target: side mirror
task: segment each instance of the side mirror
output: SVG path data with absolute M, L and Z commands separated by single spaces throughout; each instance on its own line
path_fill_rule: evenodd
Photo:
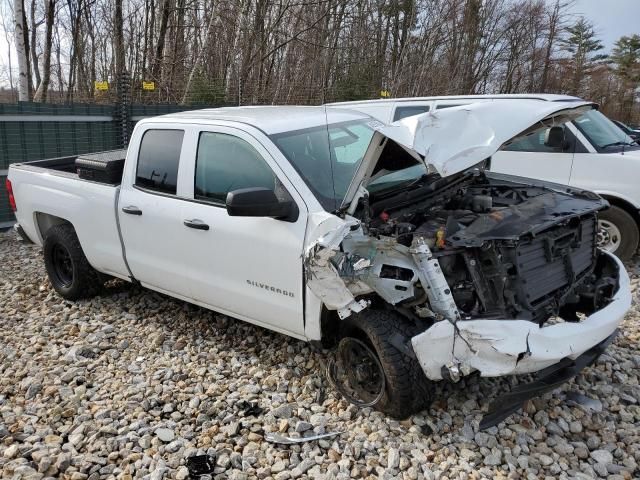
M 565 135 L 564 128 L 560 126 L 554 126 L 546 130 L 545 137 L 545 141 L 544 143 L 547 147 L 563 149 L 565 145 Z
M 279 200 L 273 190 L 259 187 L 240 189 L 228 192 L 226 199 L 226 207 L 227 211 L 230 216 L 261 217 L 270 217 L 291 222 L 295 222 L 298 217 L 298 209 L 294 201 L 289 200 L 283 201 Z

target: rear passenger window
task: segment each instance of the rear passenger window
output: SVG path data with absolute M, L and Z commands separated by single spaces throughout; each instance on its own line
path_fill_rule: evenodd
M 194 195 L 197 199 L 214 201 L 216 203 L 225 203 L 228 192 L 239 189 L 246 188 L 262 187 L 275 190 L 276 184 L 275 177 L 272 171 L 258 152 L 247 142 L 237 137 L 227 134 L 208 132 L 203 132 L 200 136 L 196 162 Z
M 397 107 L 395 111 L 393 120 L 394 122 L 408 117 L 428 112 L 430 107 L 427 105 L 423 105 L 421 106 L 409 106 Z
M 179 161 L 184 133 L 182 130 L 147 130 L 143 136 L 138 157 L 137 171 L 135 185 L 165 193 L 176 194 L 177 188 L 177 178 Z

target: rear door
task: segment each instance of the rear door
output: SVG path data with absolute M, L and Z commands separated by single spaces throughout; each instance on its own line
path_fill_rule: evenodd
M 193 128 L 189 133 L 188 147 L 185 151 L 185 183 L 190 201 L 186 202 L 181 213 L 180 237 L 183 248 L 183 260 L 190 287 L 190 296 L 199 303 L 254 323 L 292 335 L 304 336 L 303 309 L 303 274 L 302 255 L 307 216 L 306 206 L 265 146 L 269 140 L 265 137 L 260 141 L 243 130 L 227 126 Z M 253 187 L 273 188 L 277 195 L 294 199 L 300 214 L 294 222 L 269 218 L 229 216 L 225 207 L 225 199 L 229 191 Z
M 128 267 L 134 277 L 145 286 L 168 293 L 188 298 L 190 293 L 188 276 L 184 261 L 185 246 L 183 235 L 183 213 L 184 201 L 179 198 L 185 195 L 179 186 L 184 164 L 180 159 L 183 149 L 185 132 L 184 128 L 163 124 L 158 126 L 148 126 L 144 131 L 135 133 L 140 136 L 131 140 L 134 147 L 129 150 L 124 179 L 118 203 L 118 215 Z
M 550 147 L 545 144 L 546 130 L 535 132 L 508 145 L 493 155 L 491 161 L 491 170 L 496 172 L 543 180 L 563 184 L 569 184 L 575 149 L 581 147 L 572 131 L 564 124 L 565 138 L 565 146 L 558 148 Z

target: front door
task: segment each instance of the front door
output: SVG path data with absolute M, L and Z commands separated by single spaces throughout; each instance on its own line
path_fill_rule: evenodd
M 535 132 L 506 146 L 500 151 L 495 153 L 491 159 L 491 170 L 496 172 L 547 181 L 562 184 L 568 184 L 570 179 L 576 141 L 575 136 L 565 125 L 565 145 L 561 148 L 550 147 L 545 144 L 546 130 Z
M 194 147 L 188 154 L 195 160 L 186 163 L 193 166 L 188 183 L 193 186 L 192 200 L 185 203 L 183 211 L 183 236 L 185 265 L 193 299 L 214 309 L 281 332 L 304 336 L 303 307 L 303 273 L 302 256 L 307 213 L 305 205 L 265 148 L 252 136 L 238 129 L 220 126 L 194 130 L 190 135 L 189 145 Z M 288 196 L 298 204 L 299 216 L 294 222 L 269 218 L 229 216 L 224 205 L 228 191 L 252 187 L 272 188 L 278 196 Z

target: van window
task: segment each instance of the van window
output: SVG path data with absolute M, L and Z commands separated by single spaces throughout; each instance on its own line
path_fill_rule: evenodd
M 135 185 L 160 192 L 171 194 L 176 194 L 178 169 L 180 155 L 184 133 L 182 130 L 152 129 L 144 133 L 139 150 Z
M 408 117 L 425 113 L 429 111 L 429 105 L 414 105 L 412 106 L 401 106 L 396 108 L 393 119 L 394 122 Z
M 275 175 L 260 154 L 247 142 L 237 137 L 228 134 L 209 132 L 202 132 L 199 139 L 195 170 L 194 194 L 196 199 L 207 200 L 222 204 L 226 202 L 227 193 L 234 190 L 245 188 L 261 187 L 275 190 Z
M 603 150 L 612 147 L 616 147 L 622 145 L 631 145 L 634 140 L 618 128 L 615 124 L 599 111 L 593 109 L 582 115 L 574 121 L 574 124 L 592 144 L 599 150 Z
M 517 140 L 508 145 L 503 148 L 504 151 L 525 152 L 530 152 L 561 153 L 563 149 L 550 147 L 545 145 L 546 130 L 540 130 L 542 131 L 535 132 L 523 138 Z M 565 136 L 567 132 L 565 127 Z

